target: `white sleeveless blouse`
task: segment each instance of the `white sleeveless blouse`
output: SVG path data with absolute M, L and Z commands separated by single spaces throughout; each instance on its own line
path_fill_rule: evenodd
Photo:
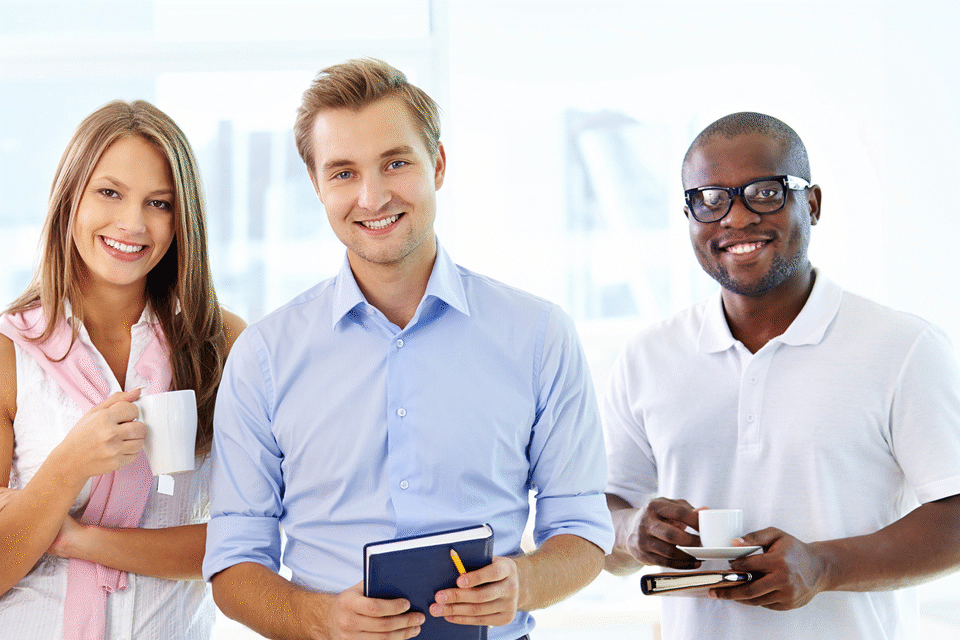
M 216 609 L 208 585 L 201 581 L 175 581 L 142 576 L 129 573 L 127 589 L 108 595 L 105 638 L 113 640 L 206 640 L 210 637 Z M 59 444 L 84 413 L 31 356 L 16 345 L 17 395 L 17 412 L 14 423 L 15 441 L 10 488 L 23 488 L 34 476 L 51 451 Z M 0 598 L 0 635 L 21 640 L 47 640 L 63 638 L 62 619 L 67 580 L 68 560 L 45 553 L 27 576 Z M 157 493 L 157 477 L 141 523 L 142 528 L 160 528 L 203 523 L 209 519 L 209 461 L 198 459 L 195 471 L 175 475 L 173 495 Z M 131 389 L 148 384 L 133 368 L 148 343 L 153 315 L 147 309 L 131 330 L 131 348 L 125 387 Z M 78 338 L 90 351 L 113 393 L 122 390 L 106 361 L 93 345 L 85 328 L 81 325 Z M 78 519 L 89 500 L 91 482 L 87 482 L 70 511 Z

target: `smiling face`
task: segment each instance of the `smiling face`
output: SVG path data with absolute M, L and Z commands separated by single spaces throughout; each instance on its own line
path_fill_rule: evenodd
M 761 215 L 747 210 L 740 197 L 736 198 L 729 213 L 720 222 L 700 223 L 685 209 L 689 222 L 692 245 L 702 268 L 719 282 L 725 291 L 736 295 L 754 298 L 780 293 L 786 295 L 804 282 L 811 268 L 807 254 L 811 226 L 818 221 L 820 210 L 820 188 L 814 186 L 801 191 L 788 190 L 786 203 L 780 211 Z M 787 152 L 780 141 L 760 134 L 751 133 L 732 137 L 716 135 L 708 139 L 692 153 L 683 168 L 684 189 L 706 186 L 737 187 L 757 178 L 796 173 L 790 165 Z
M 175 193 L 169 165 L 164 155 L 155 146 L 139 136 L 126 136 L 118 139 L 105 150 L 96 165 L 79 201 L 73 228 L 73 240 L 83 265 L 82 271 L 88 279 L 87 285 L 116 288 L 137 287 L 142 292 L 148 274 L 169 249 L 174 237 L 175 213 L 174 209 Z
M 429 273 L 436 254 L 436 244 L 433 226 L 436 212 L 436 191 L 443 183 L 446 155 L 441 144 L 435 158 L 430 154 L 405 105 L 395 98 L 384 98 L 358 110 L 336 109 L 322 111 L 316 116 L 312 139 L 315 161 L 310 173 L 318 196 L 325 208 L 333 231 L 346 246 L 352 269 L 359 280 L 372 269 L 395 270 L 399 273 Z

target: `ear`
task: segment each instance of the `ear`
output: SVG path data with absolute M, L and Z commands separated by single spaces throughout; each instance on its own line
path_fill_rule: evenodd
M 441 141 L 438 145 L 437 154 L 435 164 L 435 189 L 439 190 L 442 185 L 444 180 L 446 164 L 445 150 Z
M 807 190 L 808 194 L 807 199 L 810 212 L 811 225 L 816 225 L 820 217 L 821 207 L 821 201 L 822 195 L 821 188 L 817 185 L 813 185 Z
M 688 206 L 684 204 L 683 211 L 685 216 L 688 220 L 690 217 L 690 210 Z

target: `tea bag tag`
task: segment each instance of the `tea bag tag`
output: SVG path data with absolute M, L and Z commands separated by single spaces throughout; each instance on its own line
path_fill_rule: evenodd
M 158 478 L 158 486 L 157 491 L 159 493 L 172 496 L 174 492 L 175 481 L 172 475 L 160 475 Z

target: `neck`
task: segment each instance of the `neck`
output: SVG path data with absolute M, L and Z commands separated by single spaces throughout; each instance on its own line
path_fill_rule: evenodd
M 389 321 L 401 328 L 405 328 L 416 312 L 418 306 L 424 295 L 436 258 L 435 248 L 428 260 L 406 262 L 398 264 L 376 264 L 359 259 L 351 252 L 348 256 L 352 271 L 360 289 L 368 302 L 383 313 Z
M 86 284 L 82 289 L 83 321 L 90 335 L 125 331 L 129 336 L 129 330 L 139 319 L 146 305 L 145 286 L 119 288 Z
M 783 334 L 802 310 L 813 288 L 815 275 L 809 264 L 806 270 L 781 284 L 777 289 L 757 297 L 742 296 L 724 289 L 721 293 L 725 315 L 733 336 L 745 345 L 754 354 L 771 340 Z

